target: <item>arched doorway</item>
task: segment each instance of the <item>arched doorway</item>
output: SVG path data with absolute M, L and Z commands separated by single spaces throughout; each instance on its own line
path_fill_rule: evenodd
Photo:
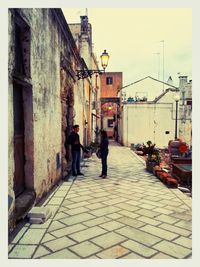
M 101 128 L 107 131 L 109 139 L 110 138 L 111 140 L 111 138 L 118 142 L 120 141 L 120 124 L 121 126 L 120 119 L 120 98 L 118 97 L 113 97 L 111 98 L 101 98 Z

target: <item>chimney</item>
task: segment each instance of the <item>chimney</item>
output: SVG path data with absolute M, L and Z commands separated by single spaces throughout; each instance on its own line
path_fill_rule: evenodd
M 185 91 L 185 87 L 187 84 L 187 78 L 189 77 L 185 76 L 179 76 L 179 88 L 181 92 Z
M 86 16 L 80 16 L 81 20 L 81 32 L 84 33 L 88 33 L 88 17 Z

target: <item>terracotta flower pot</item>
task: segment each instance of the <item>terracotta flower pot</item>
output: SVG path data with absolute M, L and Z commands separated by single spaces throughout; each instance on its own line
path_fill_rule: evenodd
M 163 170 L 159 170 L 157 172 L 156 170 L 156 175 L 159 179 L 161 176 L 163 175 L 161 174 L 165 172 Z
M 178 187 L 178 183 L 176 179 L 172 178 L 167 178 L 167 181 L 166 182 L 168 186 L 177 188 Z

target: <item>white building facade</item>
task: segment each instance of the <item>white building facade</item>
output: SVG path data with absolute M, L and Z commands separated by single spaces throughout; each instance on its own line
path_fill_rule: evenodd
M 168 89 L 162 94 L 154 101 L 150 101 L 144 102 L 141 101 L 129 103 L 127 102 L 123 103 L 122 122 L 123 125 L 122 132 L 123 137 L 122 140 L 123 145 L 128 146 L 139 143 L 145 143 L 149 140 L 156 144 L 156 147 L 161 148 L 167 147 L 169 140 L 173 140 L 175 135 L 175 106 L 174 95 L 177 94 L 177 90 Z

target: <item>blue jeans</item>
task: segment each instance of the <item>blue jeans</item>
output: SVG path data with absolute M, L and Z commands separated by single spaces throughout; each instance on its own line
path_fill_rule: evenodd
M 80 173 L 80 151 L 72 151 L 72 175 L 78 175 L 76 174 Z
M 102 170 L 101 176 L 102 175 L 108 176 L 107 175 L 107 162 L 108 150 L 104 151 L 102 151 L 101 154 Z

